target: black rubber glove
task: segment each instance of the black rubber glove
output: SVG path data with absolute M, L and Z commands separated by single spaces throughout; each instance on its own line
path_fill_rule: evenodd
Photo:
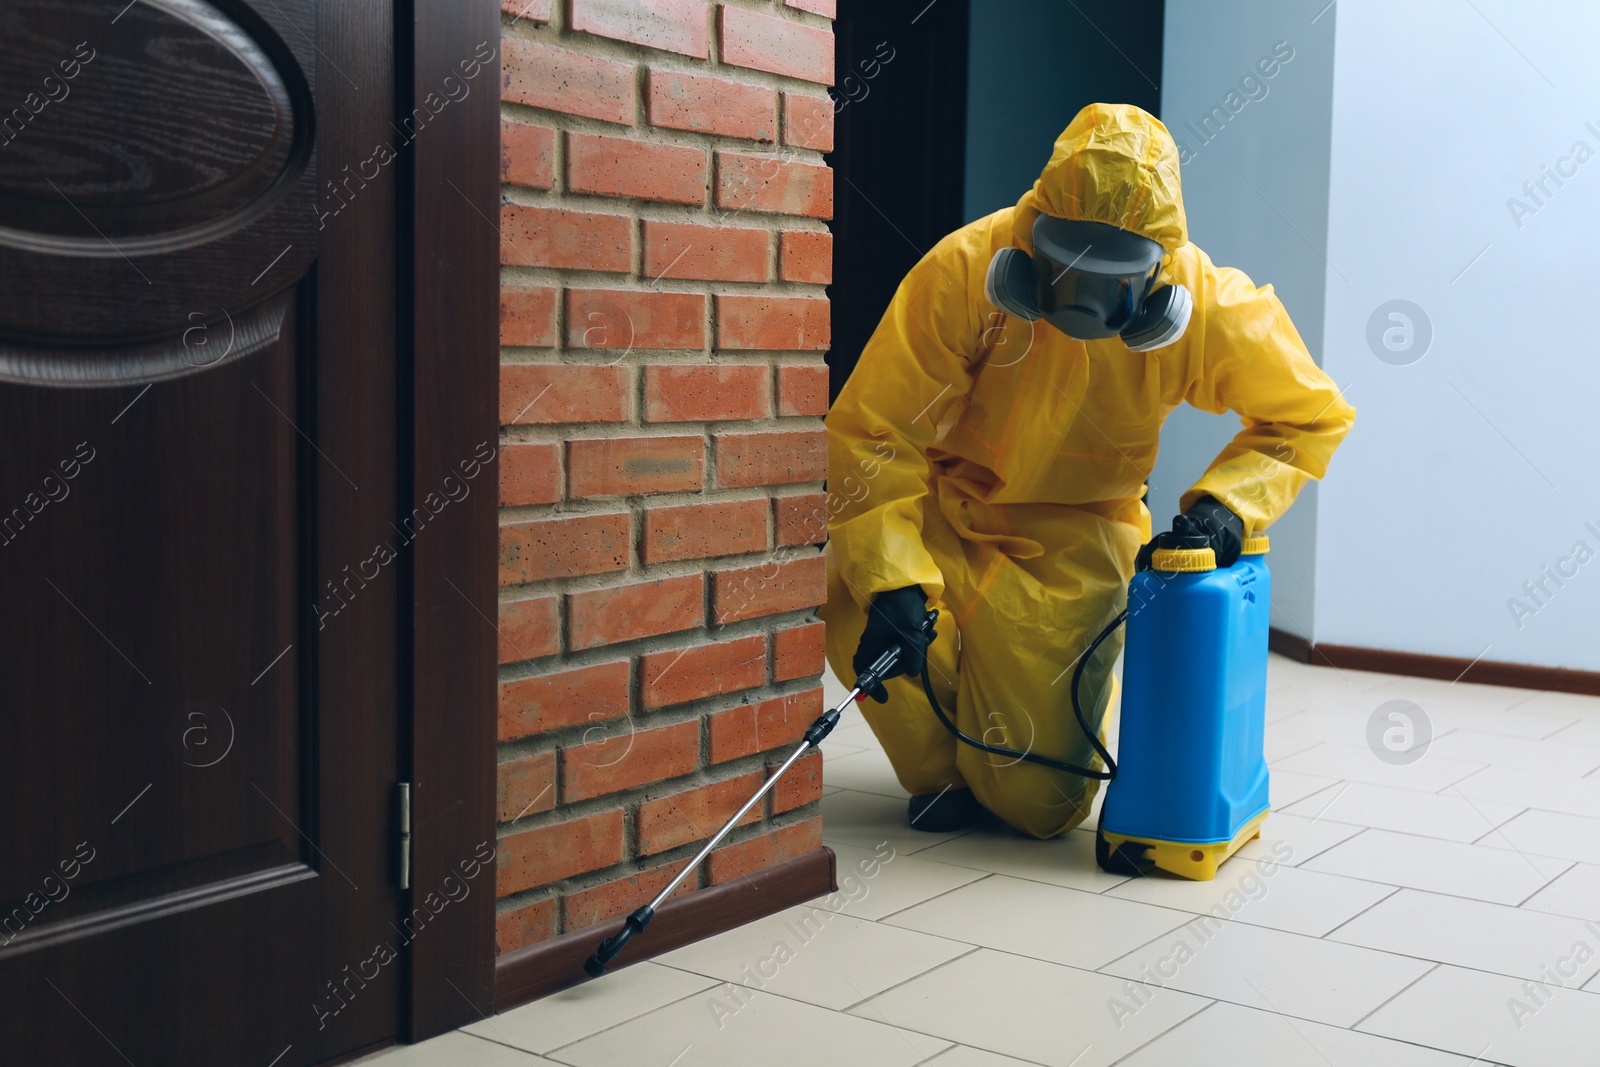
M 1159 548 L 1208 546 L 1212 548 L 1219 568 L 1225 568 L 1235 564 L 1241 552 L 1243 540 L 1243 520 L 1224 505 L 1209 495 L 1199 499 L 1186 511 L 1173 519 L 1172 529 L 1158 535 L 1142 547 L 1136 558 L 1136 571 L 1142 571 L 1150 568 L 1154 551 Z
M 852 662 L 852 668 L 858 676 L 867 669 L 888 649 L 898 645 L 901 649 L 901 658 L 886 678 L 902 674 L 921 675 L 927 650 L 936 633 L 922 629 L 928 610 L 924 593 L 919 586 L 910 586 L 878 594 L 870 607 L 866 626 Z M 878 703 L 885 703 L 889 696 L 881 681 L 867 692 Z

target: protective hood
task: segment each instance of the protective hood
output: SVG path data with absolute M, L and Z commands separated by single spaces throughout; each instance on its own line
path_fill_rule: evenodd
M 1178 148 L 1163 123 L 1133 105 L 1096 103 L 1083 108 L 1056 141 L 1051 158 L 1032 189 L 1019 200 L 1012 231 L 1017 245 L 1032 251 L 1032 227 L 1040 211 L 1061 218 L 1102 223 L 1125 229 L 1160 243 L 1169 256 L 1188 241 L 1180 184 Z

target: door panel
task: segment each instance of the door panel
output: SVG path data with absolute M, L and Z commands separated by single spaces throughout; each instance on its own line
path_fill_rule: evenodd
M 1 389 L 6 437 L 35 463 L 12 462 L 0 469 L 0 499 L 46 505 L 24 524 L 15 508 L 6 531 L 0 601 L 31 623 L 12 632 L 0 663 L 0 689 L 37 714 L 20 715 L 7 755 L 31 767 L 74 768 L 93 760 L 99 771 L 0 779 L 0 806 L 25 815 L 0 874 L 0 901 L 17 900 L 92 827 L 103 828 L 62 912 L 79 907 L 92 889 L 113 893 L 117 882 L 180 865 L 203 870 L 229 853 L 256 848 L 262 864 L 299 863 L 304 846 L 288 821 L 303 822 L 298 759 L 303 734 L 297 599 L 301 599 L 296 432 L 278 410 L 296 411 L 295 350 L 282 342 L 245 360 L 154 388 L 122 413 L 136 391 Z
M 331 205 L 318 200 L 319 177 L 365 161 L 390 132 L 395 99 L 390 5 L 362 0 L 114 0 L 20 0 L 0 6 L 0 110 L 0 159 L 0 602 L 9 608 L 0 655 L 0 807 L 7 825 L 0 842 L 0 1063 L 308 1065 L 398 1034 L 402 961 L 390 843 L 398 729 L 399 558 L 390 521 L 398 512 L 396 167 L 359 182 Z

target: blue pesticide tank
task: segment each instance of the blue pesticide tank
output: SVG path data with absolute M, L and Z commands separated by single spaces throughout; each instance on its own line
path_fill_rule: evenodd
M 1158 549 L 1150 567 L 1130 583 L 1117 775 L 1107 788 L 1097 838 L 1097 856 L 1103 868 L 1121 873 L 1146 872 L 1153 867 L 1196 880 L 1214 879 L 1219 865 L 1258 833 L 1269 809 L 1269 774 L 1263 753 L 1271 577 L 1265 562 L 1266 536 L 1246 538 L 1244 553 L 1233 566 L 1217 569 L 1211 548 Z

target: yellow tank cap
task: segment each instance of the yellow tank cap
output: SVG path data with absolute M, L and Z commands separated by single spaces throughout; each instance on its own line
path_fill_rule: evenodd
M 1269 536 L 1259 533 L 1244 538 L 1241 552 L 1245 555 L 1255 555 L 1266 554 L 1270 548 Z
M 1158 549 L 1152 554 L 1151 565 L 1154 570 L 1170 573 L 1185 572 L 1203 572 L 1216 570 L 1215 552 L 1211 547 L 1197 548 Z

